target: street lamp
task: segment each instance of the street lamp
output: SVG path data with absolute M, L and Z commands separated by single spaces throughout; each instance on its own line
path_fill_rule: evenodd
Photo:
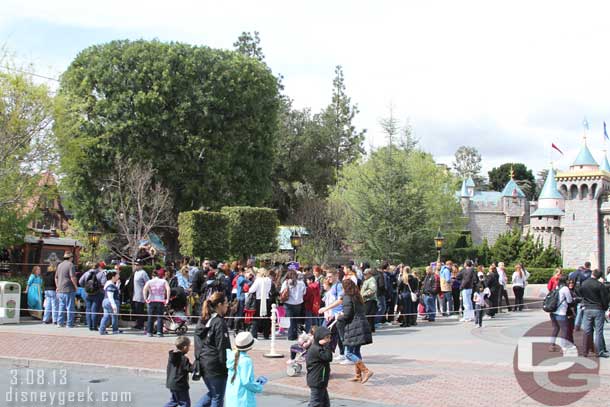
M 297 258 L 297 251 L 302 245 L 302 236 L 299 234 L 298 230 L 294 229 L 290 237 L 290 243 L 294 250 L 294 259 L 296 262 Z
M 94 226 L 93 230 L 89 232 L 88 231 L 88 236 L 89 244 L 92 250 L 92 256 L 95 260 L 95 253 L 100 241 L 101 233 L 102 232 L 97 231 L 97 227 Z
M 439 227 L 437 234 L 434 239 L 436 249 L 438 254 L 437 263 L 440 263 L 441 255 L 441 251 L 443 246 L 444 240 L 444 239 Z

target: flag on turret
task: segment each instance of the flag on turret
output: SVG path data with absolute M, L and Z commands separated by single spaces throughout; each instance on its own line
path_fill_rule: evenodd
M 605 140 L 610 140 L 610 137 L 608 135 L 606 126 L 606 122 L 605 121 L 603 122 L 604 136 Z
M 552 148 L 556 150 L 563 155 L 563 153 L 553 142 L 552 144 Z

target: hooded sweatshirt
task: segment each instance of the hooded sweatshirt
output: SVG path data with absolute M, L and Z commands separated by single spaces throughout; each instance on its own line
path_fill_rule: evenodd
M 192 370 L 192 365 L 184 353 L 178 350 L 169 351 L 167 371 L 166 387 L 171 391 L 187 391 L 189 388 L 188 378 L 189 374 Z
M 226 365 L 228 372 L 228 376 L 225 395 L 225 407 L 256 407 L 256 401 L 255 393 L 259 393 L 263 391 L 263 386 L 256 382 L 252 360 L 246 352 L 240 352 L 237 368 L 234 370 L 235 352 L 231 350 L 226 350 Z M 235 372 L 236 372 L 234 381 L 231 382 Z
M 307 385 L 311 388 L 326 388 L 328 385 L 330 373 L 330 363 L 333 357 L 330 343 L 323 345 L 320 344 L 320 340 L 331 334 L 327 327 L 319 327 L 315 332 L 313 344 L 312 344 L 307 353 L 306 359 L 307 371 Z

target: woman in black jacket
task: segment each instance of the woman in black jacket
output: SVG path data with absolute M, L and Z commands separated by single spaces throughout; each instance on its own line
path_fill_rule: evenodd
M 226 365 L 226 350 L 231 348 L 228 327 L 223 317 L 228 312 L 229 304 L 224 292 L 216 292 L 208 299 L 204 301 L 202 315 L 196 327 L 194 336 L 196 365 L 195 367 L 203 379 L 209 391 L 194 405 L 198 407 L 222 407 L 223 405 L 228 372 Z
M 362 345 L 372 344 L 372 336 L 369 323 L 366 319 L 365 314 L 364 303 L 357 285 L 352 280 L 348 279 L 342 282 L 344 292 L 343 301 L 343 314 L 339 317 L 345 325 L 344 326 L 343 342 L 346 347 L 346 358 L 355 363 L 355 368 L 356 374 L 352 381 L 358 381 L 365 384 L 373 374 L 365 365 L 362 360 L 360 349 Z
M 404 315 L 401 327 L 417 326 L 417 306 L 419 302 L 417 298 L 414 302 L 411 293 L 418 295 L 419 289 L 419 280 L 413 275 L 409 266 L 404 266 L 399 281 L 397 291 L 399 300 L 402 307 L 402 312 Z

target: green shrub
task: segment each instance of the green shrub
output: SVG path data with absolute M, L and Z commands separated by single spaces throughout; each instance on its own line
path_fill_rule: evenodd
M 276 252 L 278 245 L 277 241 L 279 222 L 275 209 L 248 207 L 223 207 L 220 212 L 227 216 L 229 221 L 228 235 L 231 254 L 243 259 L 250 255 L 255 255 L 263 253 Z
M 178 220 L 180 248 L 181 255 L 202 258 L 206 257 L 217 259 L 224 259 L 229 253 L 228 223 L 229 219 L 226 215 L 218 212 L 198 211 L 180 212 Z

